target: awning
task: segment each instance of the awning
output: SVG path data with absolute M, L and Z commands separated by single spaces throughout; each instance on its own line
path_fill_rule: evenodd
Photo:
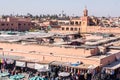
M 26 63 L 25 62 L 17 61 L 16 62 L 16 66 L 21 67 L 26 67 Z
M 50 63 L 50 65 L 63 66 L 71 66 L 71 63 L 69 62 L 64 62 L 54 61 Z
M 66 77 L 70 75 L 70 73 L 66 72 L 61 72 L 57 75 L 64 77 Z
M 49 72 L 51 70 L 44 68 L 40 68 L 42 69 L 38 69 L 38 72 Z
M 39 70 L 40 69 L 44 69 L 42 68 L 48 69 L 49 65 L 45 64 L 41 64 L 35 63 L 35 69 Z
M 27 67 L 30 68 L 35 69 L 35 63 L 27 63 Z
M 14 60 L 10 59 L 6 59 L 6 63 L 9 64 L 13 64 L 14 62 Z
M 107 69 L 111 69 L 116 70 L 114 69 L 120 68 L 120 58 L 119 60 L 112 63 L 111 64 L 104 67 L 103 68 Z
M 87 68 L 90 69 L 94 69 L 98 66 L 94 65 L 91 65 Z
M 72 66 L 73 68 L 82 69 L 95 69 L 99 66 L 96 65 L 86 64 L 81 64 L 77 66 Z

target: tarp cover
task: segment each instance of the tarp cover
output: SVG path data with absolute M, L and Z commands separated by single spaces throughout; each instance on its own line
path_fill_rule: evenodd
M 16 62 L 16 66 L 22 67 L 26 67 L 25 62 L 17 61 Z
M 35 69 L 35 63 L 27 63 L 27 67 L 30 68 Z
M 39 64 L 35 63 L 35 69 L 42 69 L 43 68 L 48 69 L 48 65 L 46 64 Z

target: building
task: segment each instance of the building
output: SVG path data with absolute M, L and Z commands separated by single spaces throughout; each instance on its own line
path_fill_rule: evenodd
M 61 26 L 57 29 L 52 29 L 51 32 L 55 32 L 66 33 L 74 33 L 78 32 L 83 33 L 98 33 L 96 32 L 103 33 L 111 33 L 115 34 L 113 33 L 117 34 L 120 33 L 119 30 L 120 32 L 119 22 L 119 18 L 118 18 L 114 20 L 114 18 L 98 18 L 93 16 L 89 16 L 88 13 L 88 11 L 86 7 L 83 12 L 83 16 L 79 18 L 72 18 L 69 20 L 56 20 L 58 21 L 58 25 Z
M 34 64 L 32 68 L 34 69 L 35 63 L 37 63 L 50 62 L 46 64 L 54 65 L 57 67 L 69 68 L 71 70 L 69 71 L 70 73 L 72 68 L 73 69 L 72 73 L 78 73 L 76 72 L 82 71 L 86 73 L 89 70 L 94 70 L 98 73 L 100 73 L 102 70 L 104 68 L 109 71 L 113 70 L 116 74 L 120 67 L 120 44 L 118 44 L 120 40 L 120 37 L 117 35 L 113 37 L 104 37 L 103 35 L 99 35 L 95 34 L 96 35 L 91 34 L 87 35 L 86 39 L 82 41 L 84 42 L 78 46 L 73 44 L 69 44 L 69 43 L 79 41 L 83 39 L 81 38 L 76 39 L 70 38 L 69 41 L 63 41 L 65 36 L 62 34 L 56 35 L 48 33 L 39 33 L 35 32 L 33 33 L 29 32 L 24 35 L 14 35 L 14 37 L 9 35 L 10 36 L 5 36 L 1 34 L 0 38 L 0 46 L 1 44 L 0 51 L 0 55 L 3 55 L 4 52 L 4 56 L 15 56 L 24 57 L 21 59 L 15 59 L 17 60 L 25 63 L 26 62 Z M 76 66 L 70 64 L 74 64 L 76 63 L 80 63 L 80 64 Z M 70 34 L 66 35 L 68 36 L 72 35 Z M 51 39 L 54 42 L 50 42 Z M 55 38 L 57 39 L 54 39 Z
M 13 17 L 9 17 L 5 19 L 0 19 L 0 31 L 27 31 L 33 27 L 34 27 L 34 22 L 33 24 L 29 18 L 25 18 Z
M 59 32 L 68 33 L 69 32 L 73 32 L 71 33 L 77 32 L 86 33 L 87 31 L 88 26 L 94 26 L 92 25 L 97 26 L 98 24 L 98 19 L 96 17 L 92 17 L 88 16 L 88 11 L 86 7 L 83 12 L 83 16 L 78 18 L 72 18 L 69 20 L 58 20 L 58 25 L 59 25 L 62 27 L 58 29 Z M 53 32 L 56 30 L 52 30 Z

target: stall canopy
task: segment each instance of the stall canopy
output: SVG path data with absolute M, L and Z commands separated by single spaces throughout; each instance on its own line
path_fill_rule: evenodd
M 61 66 L 71 66 L 71 63 L 69 62 L 62 62 L 54 61 L 50 63 L 50 65 L 54 65 Z
M 88 69 L 94 69 L 98 66 L 96 65 L 90 65 L 89 64 Z
M 112 63 L 111 64 L 104 67 L 102 67 L 106 69 L 110 69 L 114 70 L 118 68 L 120 68 L 120 59 Z
M 16 66 L 22 67 L 26 67 L 26 63 L 25 62 L 17 61 L 16 62 Z
M 66 72 L 61 72 L 57 75 L 64 77 L 66 77 L 70 75 L 70 73 Z
M 6 59 L 6 63 L 9 64 L 13 64 L 14 62 L 14 60 L 10 59 Z
M 30 68 L 35 69 L 35 63 L 31 63 L 27 62 L 27 67 Z
M 71 66 L 72 68 L 83 69 L 95 69 L 99 66 L 95 65 L 85 64 L 81 64 L 77 66 Z
M 40 69 L 44 69 L 42 68 L 48 69 L 49 65 L 45 64 L 41 64 L 35 63 L 35 69 L 39 70 Z

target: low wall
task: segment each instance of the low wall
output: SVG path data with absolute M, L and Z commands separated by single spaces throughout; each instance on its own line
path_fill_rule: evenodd
M 33 53 L 29 54 L 31 53 L 26 53 L 16 52 L 4 51 L 4 54 L 5 55 L 21 56 L 24 57 L 25 61 L 27 59 L 29 61 L 34 61 L 32 62 L 37 61 L 37 62 L 46 61 L 50 61 L 48 62 L 56 61 L 65 62 L 69 62 L 74 63 L 78 61 L 83 62 L 85 64 L 91 64 L 98 65 L 99 67 L 100 63 L 100 60 L 98 59 L 93 59 L 82 57 L 77 56 L 75 57 L 76 56 L 71 56 L 59 55 L 55 55 L 41 54 L 35 54 Z M 1 55 L 3 52 L 1 51 L 0 52 Z
M 71 56 L 91 56 L 91 49 L 86 50 L 86 49 L 81 48 L 75 49 L 77 48 L 72 48 L 58 47 L 45 46 L 35 45 L 24 45 L 20 44 L 8 43 L 0 43 L 0 48 L 3 48 L 4 52 L 5 50 L 10 51 L 12 49 L 14 50 L 12 51 L 26 52 L 28 53 L 32 51 L 34 52 L 35 51 L 37 53 L 43 53 L 48 54 L 52 53 L 56 55 L 64 55 L 68 56 L 66 55 Z
M 90 33 L 98 32 L 103 33 L 120 33 L 120 28 L 114 28 L 106 27 L 94 26 L 88 26 L 87 28 L 87 32 Z

